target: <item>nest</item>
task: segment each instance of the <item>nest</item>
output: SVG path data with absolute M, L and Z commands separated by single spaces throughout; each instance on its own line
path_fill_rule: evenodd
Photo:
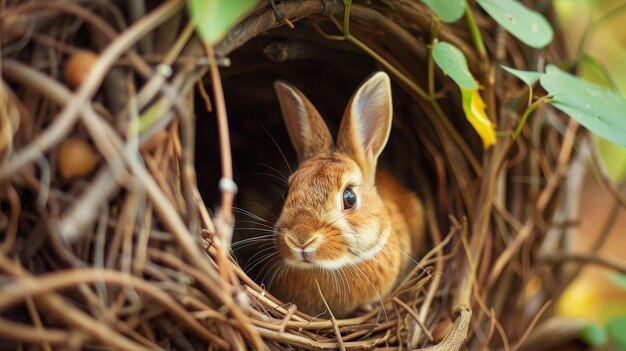
M 373 51 L 374 56 L 339 38 L 344 6 L 340 0 L 299 0 L 261 3 L 219 45 L 207 50 L 195 36 L 182 0 L 110 2 L 97 0 L 33 2 L 8 0 L 2 16 L 2 58 L 0 204 L 1 245 L 0 334 L 8 348 L 118 349 L 123 350 L 164 349 L 409 349 L 430 346 L 437 350 L 528 348 L 567 343 L 572 333 L 554 333 L 551 305 L 574 275 L 544 261 L 547 253 L 566 250 L 571 199 L 563 195 L 578 139 L 584 137 L 576 123 L 548 106 L 541 107 L 523 127 L 518 138 L 502 137 L 494 148 L 484 151 L 480 140 L 464 118 L 458 93 L 451 81 L 440 73 L 429 74 L 428 46 L 433 28 L 431 12 L 419 1 L 385 0 L 354 2 L 350 15 L 351 33 Z M 326 116 L 339 115 L 349 95 L 364 77 L 378 68 L 388 70 L 394 81 L 395 121 L 387 154 L 388 162 L 423 201 L 431 250 L 385 302 L 341 320 L 304 315 L 287 301 L 278 301 L 248 276 L 229 252 L 233 228 L 236 236 L 243 221 L 259 212 L 246 206 L 253 201 L 272 206 L 263 190 L 269 180 L 254 176 L 253 166 L 262 161 L 280 170 L 279 153 L 267 136 L 268 130 L 288 159 L 294 161 L 271 86 L 274 78 L 288 79 L 303 89 Z M 559 36 L 550 47 L 536 52 L 512 38 L 476 8 L 474 12 L 491 56 L 487 61 L 473 48 L 466 24 L 437 25 L 438 37 L 461 48 L 484 88 L 482 92 L 499 131 L 516 128 L 529 90 L 502 72 L 493 61 L 522 69 L 539 69 L 544 61 L 562 65 L 565 51 Z M 70 58 L 88 51 L 99 54 L 74 84 L 68 69 Z M 539 11 L 554 19 L 551 3 L 535 1 Z M 437 94 L 435 101 L 418 94 L 431 83 Z M 240 193 L 234 196 L 232 165 Z M 223 112 L 229 111 L 230 132 Z M 232 158 L 227 136 L 232 136 Z

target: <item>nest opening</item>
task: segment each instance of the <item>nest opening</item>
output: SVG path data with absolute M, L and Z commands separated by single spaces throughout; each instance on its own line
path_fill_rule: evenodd
M 274 80 L 281 79 L 290 82 L 303 91 L 322 115 L 334 137 L 347 102 L 359 84 L 369 75 L 382 68 L 376 61 L 349 42 L 333 42 L 325 39 L 314 29 L 321 24 L 316 18 L 299 20 L 295 29 L 281 27 L 251 38 L 240 47 L 228 54 L 231 65 L 222 69 L 222 79 L 230 124 L 234 174 L 240 189 L 235 205 L 237 220 L 233 243 L 262 234 L 267 225 L 271 225 L 280 211 L 286 186 L 284 179 L 297 167 L 296 156 L 288 136 L 273 87 Z M 394 121 L 389 141 L 379 161 L 382 167 L 389 169 L 412 191 L 420 197 L 426 187 L 439 194 L 447 192 L 446 183 L 440 186 L 433 163 L 420 140 L 425 139 L 431 144 L 439 144 L 424 113 L 419 107 L 419 102 L 397 83 L 393 82 Z M 447 313 L 432 314 L 423 325 L 417 325 L 402 317 L 426 298 L 425 284 L 432 278 L 433 265 L 444 257 L 435 258 L 435 252 L 430 252 L 410 273 L 405 271 L 406 279 L 400 280 L 393 296 L 396 302 L 392 304 L 386 299 L 386 308 L 376 304 L 375 311 L 358 309 L 347 323 L 353 328 L 367 320 L 383 329 L 407 322 L 413 326 L 403 331 L 404 338 L 412 338 L 411 344 L 439 341 L 450 331 L 452 316 Z M 196 110 L 198 117 L 197 124 L 196 165 L 200 189 L 207 203 L 214 198 L 218 206 L 219 192 L 215 185 L 219 180 L 220 159 L 218 154 L 203 151 L 218 149 L 218 131 L 212 114 L 208 119 L 202 99 L 197 99 Z M 263 265 L 253 259 L 259 247 L 251 245 L 236 251 L 233 255 L 244 271 L 259 285 L 259 292 L 265 294 Z M 440 203 L 441 212 L 433 211 L 433 217 L 438 223 L 441 233 L 458 232 L 464 227 L 460 220 L 450 222 L 448 203 Z M 450 112 L 458 129 L 462 130 L 467 122 L 462 117 L 462 113 L 451 103 L 443 107 Z M 262 303 L 260 308 L 274 318 L 282 318 L 289 310 L 289 301 L 283 301 L 277 314 Z M 450 302 L 445 298 L 434 303 L 434 310 L 450 310 Z M 480 154 L 479 140 L 472 133 L 466 137 L 476 153 Z M 416 60 L 415 66 L 426 66 L 427 56 Z M 458 239 L 455 244 L 446 249 L 449 255 L 458 250 Z M 461 98 L 452 92 L 450 100 L 457 101 Z M 449 235 L 444 244 L 448 244 L 454 235 Z M 390 339 L 393 343 L 399 339 L 399 335 Z M 454 269 L 457 264 L 450 264 L 447 269 Z M 407 155 L 411 156 L 411 163 L 406 163 Z M 366 338 L 362 346 L 373 341 Z

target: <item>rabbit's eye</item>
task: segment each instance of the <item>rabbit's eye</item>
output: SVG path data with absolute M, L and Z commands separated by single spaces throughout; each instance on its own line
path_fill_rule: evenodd
M 343 192 L 342 199 L 343 197 L 343 210 L 345 210 L 352 209 L 355 205 L 357 201 L 357 197 L 356 194 L 351 187 L 347 187 Z

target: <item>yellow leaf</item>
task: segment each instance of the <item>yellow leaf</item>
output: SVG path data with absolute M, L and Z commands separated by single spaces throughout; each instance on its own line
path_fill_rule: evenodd
M 556 314 L 560 316 L 572 318 L 582 318 L 600 324 L 604 324 L 613 317 L 626 315 L 626 301 L 620 291 L 616 291 L 606 286 L 605 283 L 597 278 L 587 278 L 583 280 L 579 279 L 569 286 L 557 302 L 556 307 Z
M 482 139 L 484 148 L 487 149 L 496 144 L 495 126 L 489 119 L 486 114 L 485 109 L 486 106 L 477 89 L 465 89 L 461 88 L 462 96 L 462 106 L 467 119 Z

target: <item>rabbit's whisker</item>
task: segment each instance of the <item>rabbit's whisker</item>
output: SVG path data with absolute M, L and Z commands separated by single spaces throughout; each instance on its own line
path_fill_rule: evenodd
M 259 207 L 267 214 L 275 220 L 276 218 L 276 216 L 264 206 L 261 204 L 257 202 L 250 202 L 247 204 L 252 205 L 254 205 Z M 267 222 L 267 220 L 264 220 L 264 222 Z
M 233 243 L 233 246 L 252 241 L 265 240 L 270 240 L 267 238 L 272 238 L 276 237 L 276 234 L 270 233 L 272 234 L 267 234 L 253 237 L 245 239 L 239 240 L 237 242 Z M 261 231 L 260 231 L 261 233 L 263 232 Z
M 280 282 L 282 276 L 283 276 L 288 268 L 284 263 L 284 261 L 280 258 L 276 258 L 272 260 L 271 267 L 263 275 L 262 280 L 266 286 L 268 291 L 272 291 L 273 283 L 274 285 L 274 281 L 278 276 Z
M 384 303 L 380 293 L 368 276 L 355 264 L 351 264 L 351 266 L 357 269 L 363 276 L 367 281 L 374 291 L 380 303 L 384 313 L 386 321 L 389 321 L 386 309 L 384 305 Z
M 245 215 L 256 220 L 260 222 L 268 222 L 268 221 L 256 215 L 251 212 L 239 207 L 234 207 L 232 208 L 233 212 L 240 214 Z M 219 205 L 218 208 L 220 208 Z
M 236 228 L 235 231 L 255 231 L 259 233 L 271 233 L 265 235 L 276 235 L 274 234 L 273 234 L 273 230 L 261 228 L 251 227 L 246 227 L 244 228 Z
M 263 125 L 262 125 L 259 120 L 259 123 L 261 127 L 266 133 L 270 138 L 274 144 L 281 155 L 284 162 L 288 169 L 290 173 L 290 174 L 294 172 L 293 171 L 289 164 L 285 155 L 283 151 L 275 139 Z
M 280 281 L 282 276 L 286 274 L 289 269 L 292 269 L 284 263 L 284 260 L 280 259 L 279 258 L 278 265 L 278 269 L 276 269 L 270 278 L 268 285 L 268 288 L 272 286 L 274 279 L 278 276 Z
M 407 257 L 410 261 L 414 263 L 414 265 L 419 267 L 425 272 L 432 278 L 433 278 L 431 274 L 416 260 L 403 250 L 389 242 L 386 242 L 385 244 L 390 246 L 398 251 Z
M 287 180 L 284 179 L 280 177 L 270 173 L 256 172 L 258 173 L 252 173 L 252 175 L 257 175 L 266 176 L 270 178 L 275 179 L 279 181 L 284 184 L 287 184 Z
M 345 296 L 346 302 L 346 303 L 350 301 L 347 301 L 348 296 L 350 296 L 351 292 L 351 288 L 345 272 L 343 268 L 335 271 L 332 271 L 337 273 L 341 283 L 343 287 L 346 287 L 343 291 L 347 290 L 348 294 L 341 294 L 341 290 L 337 291 L 340 297 L 340 301 L 342 301 Z M 337 250 L 330 250 L 338 256 L 341 256 L 337 254 Z
M 258 244 L 260 249 L 261 248 L 267 246 L 273 246 L 273 244 L 271 241 L 265 240 L 266 241 L 253 242 L 249 242 L 243 243 L 234 248 L 231 248 L 232 252 L 234 253 L 239 250 L 244 249 L 242 248 L 248 247 L 252 245 Z
M 273 225 L 266 224 L 248 220 L 237 221 L 238 224 L 250 224 L 263 228 L 270 230 L 274 229 Z M 237 227 L 236 229 L 238 229 Z
M 281 180 L 285 183 L 287 183 L 288 179 L 288 177 L 277 169 L 276 168 L 264 163 L 258 163 L 258 164 L 266 167 L 275 172 Z M 275 174 L 274 176 L 276 176 Z
M 251 271 L 260 264 L 277 253 L 273 252 L 273 247 L 269 247 L 258 252 L 245 263 L 244 266 L 247 266 L 245 270 L 246 274 L 247 273 Z M 266 254 L 264 255 L 263 255 L 256 260 L 254 260 L 255 258 L 264 253 Z M 252 266 L 248 266 L 248 263 L 252 264 Z

